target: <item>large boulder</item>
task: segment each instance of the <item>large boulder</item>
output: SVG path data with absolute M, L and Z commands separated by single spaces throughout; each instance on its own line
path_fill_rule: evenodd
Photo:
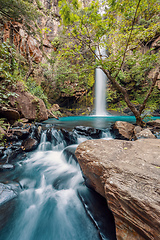
M 114 132 L 116 138 L 124 140 L 131 140 L 133 136 L 134 132 L 134 130 L 135 126 L 132 124 L 127 122 L 121 121 L 117 121 L 112 127 L 112 132 Z
M 22 83 L 18 83 L 15 89 L 11 89 L 18 95 L 16 97 L 12 96 L 10 96 L 10 102 L 11 106 L 16 108 L 21 115 L 21 117 L 23 117 L 30 120 L 35 120 L 39 121 L 46 120 L 48 119 L 48 115 L 47 110 L 43 101 L 40 99 L 34 96 L 30 93 L 26 91 Z
M 141 139 L 136 141 L 112 140 L 107 141 L 102 139 L 100 140 L 90 140 L 80 144 L 75 153 L 82 170 L 88 186 L 94 189 L 99 193 L 106 198 L 109 206 L 113 213 L 115 218 L 117 237 L 118 240 L 140 240 L 144 239 L 159 240 L 160 238 L 160 157 L 160 139 Z

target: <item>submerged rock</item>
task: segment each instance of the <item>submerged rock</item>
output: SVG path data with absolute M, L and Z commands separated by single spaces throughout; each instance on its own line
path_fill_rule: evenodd
M 65 129 L 61 129 L 61 131 L 65 140 L 67 143 L 67 144 L 71 145 L 69 144 L 76 144 L 77 142 L 77 135 L 73 132 L 69 132 Z
M 16 198 L 20 189 L 19 184 L 15 183 L 7 184 L 0 183 L 0 229 L 3 228 L 3 227 L 12 213 L 14 209 L 15 205 L 14 199 Z
M 49 128 L 46 132 L 46 141 L 51 142 L 55 145 L 56 145 L 60 144 L 63 140 L 63 135 L 62 137 L 61 131 L 58 130 L 53 128 Z
M 95 190 L 106 198 L 109 207 L 112 211 L 115 217 L 117 237 L 118 240 L 136 240 L 134 239 L 144 240 L 148 239 L 155 240 L 160 240 L 160 206 L 159 202 L 160 196 L 160 139 L 141 139 L 139 140 L 131 142 L 119 140 L 91 140 L 80 144 L 76 151 L 76 156 L 84 175 L 87 185 Z

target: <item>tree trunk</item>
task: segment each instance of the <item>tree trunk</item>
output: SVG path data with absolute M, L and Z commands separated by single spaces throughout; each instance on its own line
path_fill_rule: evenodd
M 112 77 L 110 73 L 106 70 L 102 68 L 100 69 L 107 75 L 108 79 L 112 82 L 113 86 L 123 94 L 125 102 L 127 103 L 127 105 L 133 113 L 136 119 L 136 124 L 142 127 L 145 125 L 141 116 L 142 112 L 145 108 L 147 101 L 153 90 L 157 80 L 159 74 L 160 68 L 158 70 L 155 74 L 154 78 L 152 79 L 152 83 L 150 89 L 149 89 L 142 105 L 141 105 L 139 110 L 137 110 L 137 109 L 133 103 L 129 100 L 129 96 L 126 89 L 119 84 L 116 80 L 116 79 Z

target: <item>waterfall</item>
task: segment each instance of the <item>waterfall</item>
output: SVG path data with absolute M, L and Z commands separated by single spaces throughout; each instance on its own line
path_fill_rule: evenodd
M 103 71 L 98 67 L 96 68 L 95 79 L 95 115 L 98 116 L 104 116 L 108 115 L 106 109 L 106 92 L 107 78 Z M 105 57 L 106 53 L 106 51 L 104 47 L 102 48 L 100 48 L 99 52 L 97 49 L 96 52 L 97 56 L 100 56 L 100 54 L 102 58 Z

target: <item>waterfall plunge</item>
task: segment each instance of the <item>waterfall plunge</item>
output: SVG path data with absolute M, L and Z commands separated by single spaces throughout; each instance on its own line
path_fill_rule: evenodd
M 107 111 L 106 110 L 106 92 L 107 78 L 103 71 L 99 68 L 96 68 L 95 79 L 95 115 L 98 116 L 104 116 L 108 115 Z M 101 56 L 103 59 L 106 55 L 106 51 L 105 48 L 101 48 L 98 52 L 98 50 L 96 50 L 97 57 L 98 56 L 102 55 Z

